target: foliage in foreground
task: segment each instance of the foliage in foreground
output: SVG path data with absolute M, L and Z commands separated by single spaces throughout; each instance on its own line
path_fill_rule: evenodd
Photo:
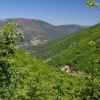
M 11 68 L 13 60 L 11 57 L 12 54 L 14 54 L 14 50 L 16 49 L 15 45 L 15 41 L 17 37 L 18 34 L 20 34 L 22 40 L 22 35 L 21 31 L 17 28 L 17 23 L 13 22 L 12 23 L 8 23 L 5 25 L 1 27 L 0 34 L 0 87 L 2 87 L 10 83 L 10 80 L 11 74 L 9 70 L 9 68 Z
M 98 100 L 98 99 L 100 96 L 100 82 L 99 77 L 96 77 L 92 78 L 91 75 L 88 75 L 84 74 L 84 77 L 79 75 L 80 76 L 73 76 L 69 75 L 65 72 L 63 72 L 59 69 L 54 67 L 49 66 L 41 61 L 37 60 L 29 55 L 17 49 L 14 55 L 15 62 L 13 66 L 10 70 L 12 73 L 10 80 L 11 80 L 10 84 L 5 87 L 7 88 L 2 88 L 1 98 L 0 99 L 3 100 L 16 100 L 14 99 L 21 100 L 85 100 Z M 95 99 L 91 99 L 91 93 L 92 87 L 94 88 L 93 93 L 93 98 L 97 98 Z
M 61 70 L 54 67 L 51 67 L 38 60 L 35 59 L 21 51 L 17 50 L 14 55 L 13 57 L 15 58 L 15 62 L 13 66 L 14 67 L 9 70 L 13 73 L 12 74 L 10 78 L 10 82 L 11 81 L 9 85 L 7 85 L 5 89 L 3 88 L 2 87 L 1 100 L 7 99 L 5 100 L 16 100 L 14 99 L 23 100 L 68 100 L 75 97 L 74 92 L 73 90 L 77 87 L 75 86 L 74 88 L 74 82 L 75 84 L 78 80 L 78 78 L 76 77 L 72 77 L 64 72 L 61 71 Z
M 91 6 L 100 6 L 100 3 L 96 2 L 94 1 L 96 0 L 87 0 L 86 5 Z

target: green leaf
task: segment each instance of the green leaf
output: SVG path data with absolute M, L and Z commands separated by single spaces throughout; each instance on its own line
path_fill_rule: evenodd
M 86 5 L 89 6 L 100 6 L 100 4 L 96 2 L 93 1 L 95 0 L 87 0 Z

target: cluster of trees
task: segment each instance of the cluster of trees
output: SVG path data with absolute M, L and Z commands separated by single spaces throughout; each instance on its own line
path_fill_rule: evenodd
M 21 38 L 22 41 L 23 37 L 22 33 L 17 27 L 17 23 L 13 22 L 14 23 L 8 23 L 5 25 L 1 26 L 0 35 L 0 99 L 3 98 L 5 98 L 5 95 L 9 94 L 9 85 L 11 81 L 11 77 L 13 73 L 12 69 L 13 69 L 12 65 L 13 67 L 14 58 L 12 58 L 12 54 L 13 55 L 16 48 L 15 43 L 16 39 L 18 34 L 20 34 Z

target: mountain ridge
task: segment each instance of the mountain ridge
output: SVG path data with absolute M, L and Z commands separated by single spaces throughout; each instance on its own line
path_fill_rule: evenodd
M 23 44 L 30 45 L 30 44 L 33 45 L 41 44 L 51 41 L 56 40 L 69 35 L 69 34 L 76 33 L 74 32 L 67 31 L 60 27 L 60 28 L 57 26 L 55 26 L 47 22 L 40 20 L 35 19 L 19 18 L 8 18 L 10 19 L 6 19 L 0 20 L 0 24 L 3 24 L 7 22 L 8 20 L 8 22 L 15 21 L 18 23 L 19 23 L 18 28 L 22 30 L 24 34 L 25 39 L 24 40 Z M 71 29 L 69 30 L 74 30 L 74 27 L 73 29 L 69 28 Z M 17 44 L 20 44 L 18 41 Z
M 60 25 L 56 26 L 59 27 L 59 28 L 64 30 L 70 34 L 76 33 L 89 27 L 90 26 L 85 26 L 74 24 L 68 24 L 64 25 Z

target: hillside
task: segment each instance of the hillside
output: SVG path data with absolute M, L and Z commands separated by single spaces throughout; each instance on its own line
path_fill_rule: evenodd
M 100 98 L 100 80 L 99 76 L 97 76 L 94 70 L 91 70 L 91 74 L 88 74 L 83 71 L 82 72 L 77 74 L 78 75 L 71 73 L 67 73 L 59 68 L 57 68 L 51 64 L 51 66 L 47 64 L 40 60 L 33 57 L 29 54 L 25 52 L 24 52 L 17 47 L 16 46 L 16 39 L 18 35 L 22 37 L 22 35 L 18 29 L 16 23 L 12 22 L 13 23 L 7 23 L 5 26 L 4 25 L 0 31 L 0 77 L 0 100 L 88 100 L 94 99 L 97 100 Z M 95 44 L 93 41 L 91 45 Z M 99 38 L 98 42 L 100 40 Z M 93 51 L 95 49 L 94 47 Z M 97 68 L 96 71 L 98 71 Z
M 25 46 L 27 46 L 41 44 L 43 44 L 53 40 L 59 39 L 70 34 L 69 30 L 67 31 L 66 31 L 62 28 L 57 27 L 59 26 L 55 26 L 41 20 L 30 19 L 24 18 L 12 18 L 10 19 L 0 20 L 0 24 L 3 24 L 8 21 L 8 22 L 13 21 L 17 21 L 15 22 L 19 23 L 19 29 L 21 29 L 23 31 L 25 39 L 24 40 L 23 45 L 19 45 L 22 46 L 24 45 Z M 70 27 L 70 31 L 73 30 L 75 29 Z M 17 43 L 18 45 L 21 44 L 18 40 Z M 81 31 L 79 30 L 77 29 L 77 31 Z
M 5 91 L 5 92 L 2 99 L 2 94 L 1 91 L 3 90 L 0 90 L 0 100 L 4 100 L 3 97 L 7 98 L 7 100 L 12 100 L 16 99 L 21 100 L 44 100 L 42 99 L 47 100 L 68 100 L 74 97 L 70 96 L 72 95 L 75 96 L 74 93 L 74 89 L 78 88 L 74 86 L 73 87 L 70 85 L 75 84 L 77 83 L 80 78 L 73 76 L 71 76 L 64 72 L 59 69 L 55 68 L 57 67 L 52 67 L 46 64 L 41 61 L 34 58 L 27 54 L 22 51 L 18 50 L 16 50 L 14 55 L 13 57 L 15 62 L 12 69 L 13 73 L 12 77 L 11 78 L 11 82 L 8 89 L 6 86 L 6 90 L 7 88 L 9 92 Z M 11 87 L 11 91 L 10 89 Z M 71 92 L 72 90 L 73 92 Z
M 16 46 L 16 39 L 18 35 L 22 37 L 22 35 L 17 27 L 17 24 L 14 22 L 10 23 L 5 24 L 7 25 L 2 26 L 2 28 L 0 31 L 0 72 L 0 100 L 44 100 L 67 100 L 71 99 L 74 97 L 75 99 L 74 91 L 75 93 L 76 87 L 75 88 L 76 84 L 79 88 L 80 84 L 77 85 L 76 82 L 81 78 L 77 77 L 69 75 L 65 72 L 61 71 L 62 70 L 55 68 L 57 67 L 50 66 L 44 63 L 43 61 L 35 59 L 35 58 L 29 55 L 29 54 L 22 51 L 17 47 Z M 80 98 L 79 96 L 76 98 Z M 84 79 L 85 78 L 81 77 L 82 78 Z M 74 84 L 75 86 L 72 85 Z M 74 92 L 71 92 L 72 91 Z
M 74 34 L 59 40 L 50 44 L 48 44 L 41 49 L 38 50 L 40 51 L 36 53 L 37 58 L 39 58 L 46 61 L 51 65 L 53 65 L 57 67 L 62 67 L 60 66 L 68 65 L 74 70 L 84 70 L 88 72 L 90 71 L 89 65 L 90 66 L 91 66 L 90 63 L 90 59 L 92 59 L 92 55 L 93 56 L 95 55 L 94 59 L 100 59 L 100 54 L 99 56 L 100 50 L 99 52 L 100 44 L 100 33 L 99 35 L 100 29 L 100 24 L 96 24 L 98 25 L 93 26 L 88 29 L 82 31 L 76 34 Z M 94 41 L 96 43 L 94 47 L 92 47 L 88 44 L 93 41 Z M 97 68 L 100 69 L 99 66 L 100 65 L 96 65 Z M 92 48 L 96 47 L 95 48 L 95 49 Z

